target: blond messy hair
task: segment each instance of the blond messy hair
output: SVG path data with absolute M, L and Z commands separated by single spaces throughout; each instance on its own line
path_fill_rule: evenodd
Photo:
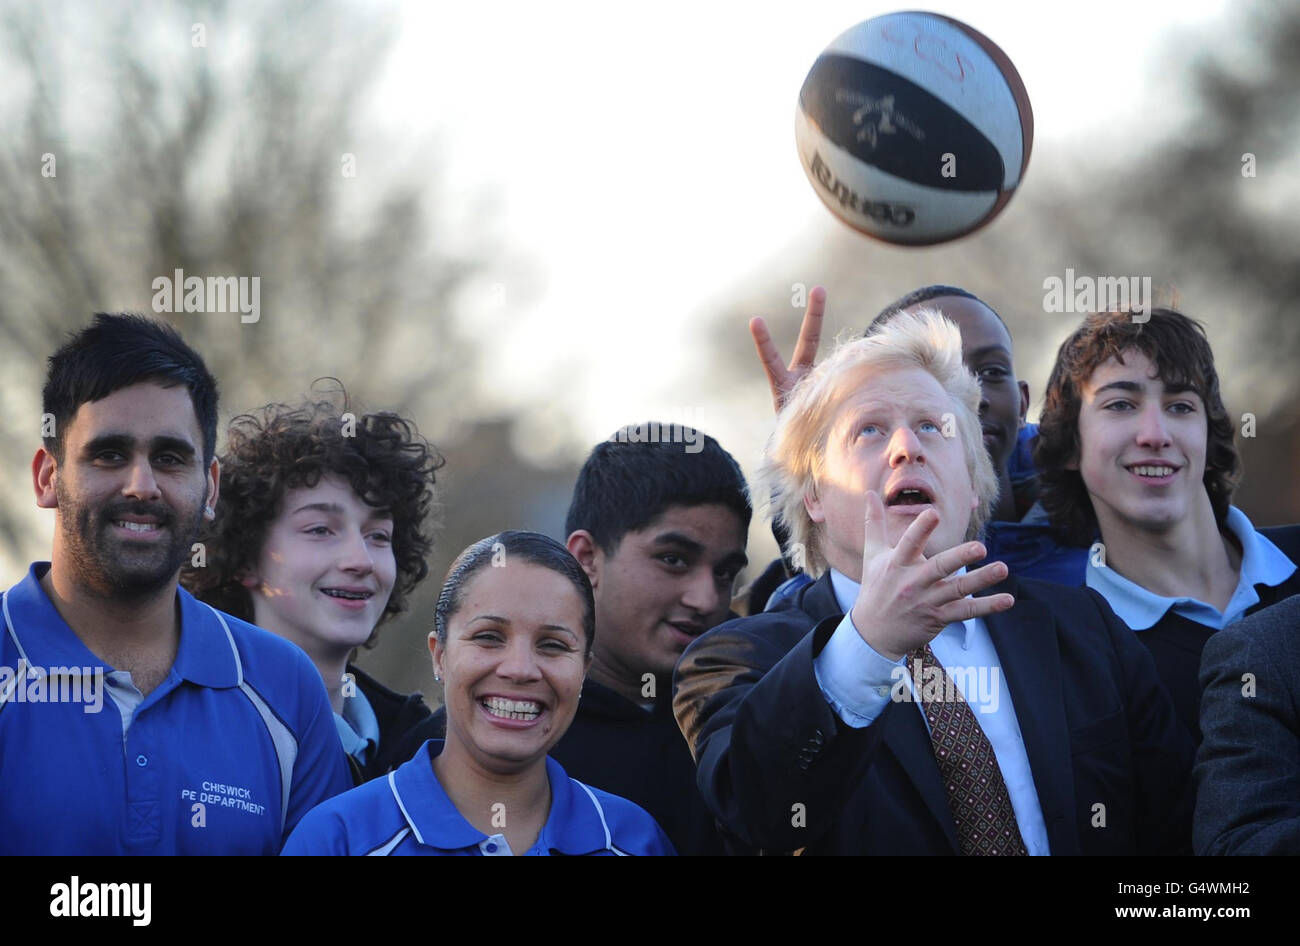
M 967 539 L 979 536 L 998 494 L 998 480 L 984 445 L 978 415 L 981 394 L 978 380 L 963 364 L 960 330 L 935 309 L 926 308 L 899 314 L 864 336 L 840 343 L 828 358 L 813 368 L 789 393 L 754 479 L 753 497 L 768 500 L 770 514 L 788 528 L 787 556 L 802 548 L 803 568 L 815 578 L 828 569 L 821 532 L 804 507 L 804 496 L 814 494 L 823 472 L 828 437 L 840 405 L 867 378 L 896 370 L 919 368 L 930 374 L 949 395 L 977 502 L 967 532 Z

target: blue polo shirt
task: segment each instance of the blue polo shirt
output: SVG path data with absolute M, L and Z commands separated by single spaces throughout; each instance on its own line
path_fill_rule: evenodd
M 1189 597 L 1164 597 L 1152 592 L 1096 561 L 1089 560 L 1086 571 L 1086 585 L 1102 595 L 1116 614 L 1133 630 L 1139 632 L 1153 628 L 1169 611 L 1216 631 L 1242 620 L 1250 608 L 1261 602 L 1256 586 L 1274 587 L 1288 580 L 1297 570 L 1297 565 L 1271 541 L 1255 529 L 1247 516 L 1235 506 L 1230 506 L 1224 525 L 1237 538 L 1242 550 L 1238 584 L 1223 613 L 1208 603 Z
M 443 740 L 426 740 L 413 758 L 383 778 L 375 779 L 322 804 L 306 816 L 285 845 L 283 855 L 426 855 L 508 856 L 512 854 L 503 835 L 486 835 L 463 818 L 445 793 L 434 772 L 431 761 L 442 751 Z M 650 815 L 632 802 L 569 778 L 560 764 L 548 756 L 545 763 L 553 800 L 548 818 L 536 842 L 525 855 L 676 855 L 671 842 Z
M 380 729 L 376 715 L 364 693 L 357 689 L 352 693 L 343 697 L 343 712 L 334 714 L 337 733 L 347 755 L 352 757 L 360 767 L 365 768 L 379 743 Z
M 143 698 L 126 671 L 117 671 L 92 654 L 60 616 L 38 582 L 50 565 L 35 562 L 25 579 L 0 597 L 4 626 L 0 644 L 0 776 L 0 854 L 86 855 L 275 854 L 306 811 L 352 785 L 320 674 L 300 649 L 276 636 L 209 607 L 178 587 L 181 623 L 177 657 L 163 682 Z

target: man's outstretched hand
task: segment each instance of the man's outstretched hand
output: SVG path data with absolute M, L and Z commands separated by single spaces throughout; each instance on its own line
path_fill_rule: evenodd
M 894 548 L 889 548 L 884 505 L 876 491 L 866 492 L 866 512 L 862 578 L 859 595 L 852 609 L 852 621 L 864 640 L 881 655 L 893 661 L 927 644 L 949 624 L 1008 610 L 1016 603 L 1012 595 L 1005 593 L 981 597 L 967 597 L 1003 581 L 1009 571 L 1003 562 L 994 562 L 960 576 L 950 577 L 954 572 L 982 560 L 988 554 L 982 543 L 971 541 L 926 557 L 923 551 L 940 518 L 936 511 L 928 508 L 912 521 Z
M 760 317 L 753 318 L 749 324 L 758 355 L 768 379 L 773 398 L 775 411 L 779 413 L 790 391 L 813 367 L 820 339 L 825 308 L 826 290 L 818 285 L 809 292 L 808 302 L 794 354 L 788 366 L 783 365 L 783 358 L 773 342 L 765 321 Z

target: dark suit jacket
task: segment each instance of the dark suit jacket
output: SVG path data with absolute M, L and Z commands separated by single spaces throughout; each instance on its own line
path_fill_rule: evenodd
M 1300 595 L 1285 600 L 1211 636 L 1204 648 L 1200 678 L 1204 691 L 1201 708 L 1201 723 L 1204 736 L 1194 773 L 1197 790 L 1194 839 L 1197 854 L 1300 854 Z M 1252 694 L 1242 676 L 1247 673 L 1254 675 Z
M 925 724 L 915 705 L 891 703 L 871 726 L 856 730 L 842 723 L 827 704 L 814 677 L 813 662 L 843 617 L 826 574 L 780 609 L 727 623 L 703 635 L 684 652 L 675 675 L 674 712 L 697 760 L 700 791 L 726 830 L 767 851 L 846 854 L 956 854 L 959 843 Z M 1192 748 L 1146 651 L 1094 591 L 1010 578 L 989 592 L 1010 591 L 1018 601 L 1011 610 L 985 619 L 1015 708 L 1053 854 L 1189 853 L 1190 849 Z

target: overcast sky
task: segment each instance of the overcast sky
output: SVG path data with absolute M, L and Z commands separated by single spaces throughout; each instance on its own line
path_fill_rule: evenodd
M 672 0 L 641 6 L 588 3 L 410 3 L 375 117 L 400 133 L 435 129 L 446 158 L 444 208 L 481 219 L 485 199 L 509 253 L 531 260 L 534 279 L 493 278 L 477 286 L 465 314 L 498 348 L 501 384 L 484 395 L 509 409 L 546 400 L 592 441 L 634 417 L 680 415 L 692 408 L 680 395 L 684 378 L 705 368 L 695 326 L 780 252 L 839 225 L 819 203 L 797 162 L 792 125 L 796 99 L 805 74 L 823 47 L 848 26 L 899 6 L 858 2 L 747 3 Z M 1132 121 L 1145 133 L 1124 140 L 1139 148 L 1162 122 L 1176 118 L 1177 91 L 1162 87 L 1159 53 L 1203 46 L 1210 22 L 1226 14 L 1220 1 L 1063 4 L 970 1 L 931 7 L 985 32 L 1013 59 L 1031 96 L 1036 126 L 1035 158 L 1073 142 L 1110 138 Z

